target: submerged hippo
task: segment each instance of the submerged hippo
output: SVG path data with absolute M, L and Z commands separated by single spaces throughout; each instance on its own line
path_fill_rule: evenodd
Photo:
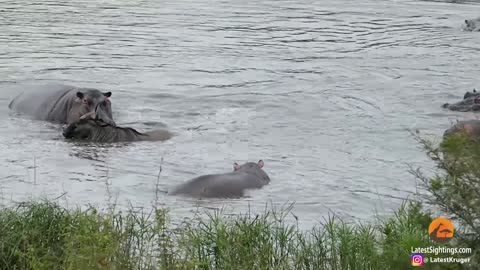
M 441 106 L 445 108 L 449 109 L 453 111 L 460 111 L 464 112 L 469 111 L 476 111 L 480 110 L 480 92 L 477 92 L 474 88 L 472 92 L 466 92 L 464 95 L 463 100 L 453 104 L 446 103 Z
M 9 108 L 20 113 L 32 116 L 38 120 L 43 120 L 63 124 L 70 124 L 82 118 L 87 114 L 95 112 L 96 116 L 103 121 L 110 124 L 115 125 L 112 114 L 110 98 L 112 94 L 111 92 L 102 92 L 96 89 L 88 88 L 78 88 L 73 86 L 61 85 L 49 85 L 23 92 L 16 96 L 9 104 Z
M 444 139 L 451 135 L 456 134 L 463 132 L 467 135 L 473 140 L 478 141 L 480 138 L 480 120 L 474 120 L 469 120 L 459 121 L 452 126 L 452 127 L 444 131 L 443 137 Z
M 480 31 L 480 17 L 479 17 L 475 19 L 465 20 L 465 25 L 463 27 L 464 30 L 467 31 Z
M 99 119 L 93 119 L 89 117 L 86 117 L 70 124 L 63 130 L 63 136 L 67 139 L 71 139 L 105 143 L 125 142 L 142 141 L 164 141 L 170 139 L 174 134 L 166 130 L 158 130 L 142 133 L 141 133 L 130 127 L 121 127 L 106 123 Z
M 184 195 L 197 198 L 238 198 L 244 196 L 244 191 L 248 189 L 259 189 L 270 182 L 270 177 L 261 169 L 264 165 L 263 159 L 256 162 L 248 162 L 240 166 L 236 163 L 234 163 L 234 171 L 232 172 L 220 174 L 210 174 L 197 177 L 178 186 L 168 193 L 170 195 Z

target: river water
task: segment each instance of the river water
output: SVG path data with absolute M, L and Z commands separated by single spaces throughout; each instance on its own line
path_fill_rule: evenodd
M 97 205 L 102 207 L 113 201 L 121 207 L 131 205 L 149 207 L 153 203 L 170 209 L 174 218 L 183 218 L 200 209 L 222 209 L 227 213 L 264 210 L 266 205 L 280 207 L 285 203 L 294 202 L 294 212 L 302 226 L 310 226 L 332 212 L 345 218 L 366 219 L 391 212 L 405 198 L 417 190 L 416 180 L 408 171 L 410 165 L 429 169 L 432 165 L 407 130 L 414 128 L 425 134 L 439 137 L 454 119 L 472 119 L 475 114 L 444 111 L 440 104 L 460 99 L 465 91 L 480 87 L 480 33 L 461 31 L 462 21 L 480 16 L 479 3 L 371 0 L 366 1 L 326 0 L 189 1 L 185 0 L 165 1 L 58 1 L 2 0 L 0 4 L 0 88 L 0 183 L 3 202 L 16 202 L 35 197 L 58 198 L 69 205 Z M 165 124 L 178 135 L 165 143 L 149 142 L 103 146 L 65 142 L 55 125 L 16 115 L 7 109 L 8 102 L 24 84 L 43 84 L 60 83 L 111 91 L 114 114 L 118 125 L 132 126 L 142 132 Z M 168 196 L 160 192 L 200 174 L 230 171 L 234 162 L 256 161 L 262 158 L 272 182 L 263 189 L 250 192 L 247 198 L 232 200 L 199 200 Z

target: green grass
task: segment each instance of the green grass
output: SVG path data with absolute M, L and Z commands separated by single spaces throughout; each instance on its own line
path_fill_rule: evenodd
M 129 211 L 122 213 L 114 210 L 100 212 L 93 208 L 87 210 L 67 209 L 49 201 L 36 201 L 0 210 L 0 269 L 199 269 L 411 269 L 410 261 L 411 247 L 430 247 L 427 230 L 431 218 L 422 212 L 418 203 L 406 203 L 391 217 L 385 220 L 378 220 L 377 224 L 349 224 L 332 216 L 309 231 L 302 231 L 295 225 L 285 223 L 285 216 L 291 213 L 291 208 L 284 211 L 266 210 L 261 215 L 245 214 L 227 217 L 218 212 L 209 212 L 207 217 L 197 216 L 177 226 L 172 225 L 165 210 L 157 209 L 147 212 Z M 430 269 L 461 269 L 454 265 L 450 268 L 431 264 L 423 268 Z

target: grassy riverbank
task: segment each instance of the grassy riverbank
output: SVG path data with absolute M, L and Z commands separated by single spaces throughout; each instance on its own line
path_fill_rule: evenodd
M 431 246 L 426 229 L 432 219 L 426 214 L 421 213 L 419 204 L 409 203 L 400 208 L 394 216 L 375 225 L 357 224 L 348 224 L 332 218 L 311 231 L 303 232 L 293 225 L 288 225 L 283 222 L 286 212 L 267 211 L 259 216 L 240 215 L 229 218 L 211 214 L 208 218 L 196 218 L 179 226 L 173 227 L 168 220 L 168 213 L 160 209 L 147 213 L 129 211 L 125 213 L 115 212 L 101 213 L 94 209 L 82 211 L 73 209 L 68 210 L 48 201 L 40 201 L 0 210 L 0 263 L 3 269 L 409 269 L 411 248 Z
M 94 209 L 83 211 L 65 209 L 53 203 L 44 201 L 25 204 L 14 208 L 4 209 L 0 212 L 0 225 L 2 249 L 0 260 L 3 269 L 97 269 L 101 268 L 124 269 L 192 269 L 196 266 L 203 269 L 322 269 L 326 268 L 343 269 L 348 266 L 364 267 L 378 269 L 386 265 L 408 265 L 410 246 L 428 245 L 425 230 L 430 218 L 418 214 L 415 209 L 408 211 L 402 209 L 397 216 L 378 227 L 370 226 L 349 226 L 332 218 L 325 225 L 306 233 L 302 233 L 294 226 L 285 225 L 282 221 L 282 213 L 267 212 L 260 216 L 239 216 L 232 218 L 223 218 L 213 215 L 206 219 L 196 219 L 177 228 L 170 227 L 166 212 L 159 209 L 150 213 L 127 212 L 122 215 L 118 212 L 100 213 Z M 379 252 L 378 247 L 383 247 L 383 253 Z M 146 217 L 153 215 L 152 220 Z
M 297 226 L 285 223 L 285 217 L 292 213 L 270 210 L 260 215 L 225 216 L 210 212 L 209 216 L 198 217 L 174 226 L 169 220 L 168 211 L 159 208 L 148 212 L 110 210 L 105 213 L 93 208 L 86 210 L 66 209 L 50 201 L 35 201 L 12 207 L 0 209 L 0 269 L 218 269 L 407 269 L 411 269 L 410 257 L 413 248 L 437 246 L 429 240 L 428 228 L 433 216 L 417 202 L 408 201 L 389 218 L 366 224 L 348 224 L 339 219 L 329 218 L 310 231 L 301 231 Z M 473 248 L 472 263 L 426 263 L 424 269 L 478 269 L 479 227 L 480 206 L 478 193 L 480 148 L 470 147 L 467 153 L 463 150 L 467 141 L 458 139 L 444 145 L 451 152 L 447 159 L 441 157 L 440 150 L 421 140 L 427 153 L 438 166 L 439 174 L 432 178 L 425 177 L 419 171 L 414 172 L 431 193 L 429 200 L 449 217 L 455 220 L 461 227 L 456 229 L 455 238 L 447 246 Z M 427 257 L 444 257 L 453 255 L 433 254 Z M 457 254 L 452 257 L 468 257 L 464 254 Z

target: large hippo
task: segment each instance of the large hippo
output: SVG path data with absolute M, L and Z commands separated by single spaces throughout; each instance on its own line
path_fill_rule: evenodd
M 43 120 L 61 124 L 69 124 L 78 120 L 87 114 L 94 112 L 98 118 L 109 124 L 115 125 L 112 114 L 110 98 L 112 94 L 111 92 L 102 92 L 96 89 L 90 88 L 81 88 L 65 85 L 47 85 L 24 91 L 15 97 L 9 104 L 9 108 L 17 112 L 31 116 L 38 120 Z
M 264 165 L 263 159 L 256 162 L 248 162 L 242 165 L 234 163 L 233 172 L 218 174 L 210 174 L 197 177 L 186 182 L 176 187 L 167 194 L 171 195 L 183 195 L 198 198 L 236 198 L 243 197 L 245 190 L 252 189 L 259 189 L 270 182 L 270 177 L 261 169 Z
M 459 121 L 456 123 L 451 127 L 444 132 L 443 137 L 444 139 L 451 135 L 456 134 L 462 133 L 462 132 L 468 136 L 473 140 L 475 141 L 479 141 L 480 137 L 480 120 L 472 119 L 473 120 L 469 120 Z
M 467 31 L 480 31 L 480 17 L 479 17 L 475 19 L 465 20 L 465 25 L 463 27 L 464 30 Z
M 132 128 L 115 126 L 111 124 L 103 122 L 101 119 L 94 119 L 95 117 L 91 115 L 86 115 L 89 116 L 72 123 L 65 128 L 63 132 L 63 136 L 68 139 L 80 140 L 93 142 L 108 143 L 122 142 L 145 141 L 164 141 L 170 139 L 174 134 L 166 130 L 158 130 L 142 133 L 139 132 Z
M 476 111 L 480 110 L 480 92 L 477 92 L 474 88 L 472 92 L 466 92 L 464 95 L 463 100 L 453 104 L 446 103 L 441 106 L 445 108 L 449 109 L 453 111 L 460 111 L 464 112 L 469 111 Z

